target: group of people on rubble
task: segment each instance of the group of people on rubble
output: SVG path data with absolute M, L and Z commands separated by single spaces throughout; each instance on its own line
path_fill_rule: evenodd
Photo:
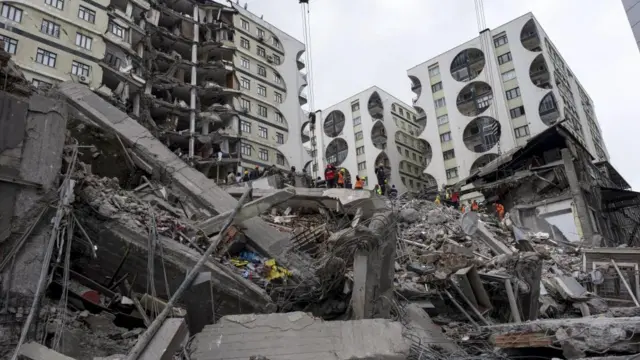
M 241 173 L 239 172 L 235 174 L 232 172 L 228 172 L 226 180 L 226 184 L 237 184 L 254 180 L 258 179 L 264 176 L 278 175 L 283 175 L 283 170 L 279 169 L 276 165 L 273 165 L 263 170 L 258 166 L 251 170 L 246 169 Z M 286 175 L 285 180 L 288 182 L 293 183 L 295 178 L 296 170 L 295 166 L 292 166 L 290 171 Z M 303 170 L 303 175 L 306 175 L 306 170 Z
M 328 164 L 325 169 L 324 174 L 324 182 L 327 188 L 344 188 L 360 190 L 364 189 L 366 185 L 366 177 L 356 176 L 355 184 L 351 184 L 351 177 L 344 167 L 339 169 L 332 164 Z M 389 186 L 384 167 L 381 163 L 375 170 L 377 181 L 374 190 L 377 194 L 392 197 L 397 196 L 397 190 L 394 185 Z M 319 182 L 322 178 L 318 178 Z
M 469 202 L 460 204 L 460 195 L 458 191 L 454 189 L 449 188 L 447 189 L 443 189 L 443 193 L 438 193 L 434 202 L 437 205 L 445 204 L 459 210 L 463 213 L 470 211 L 476 212 L 480 211 L 480 205 L 475 199 Z M 499 220 L 503 220 L 505 213 L 505 209 L 503 205 L 496 201 L 493 205 L 493 211 L 497 216 Z

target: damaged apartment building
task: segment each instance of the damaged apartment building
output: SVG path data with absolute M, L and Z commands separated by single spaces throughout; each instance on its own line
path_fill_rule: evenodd
M 49 86 L 68 80 L 85 84 L 135 119 L 157 136 L 173 151 L 210 177 L 222 181 L 229 172 L 240 172 L 244 169 L 265 168 L 274 165 L 287 170 L 293 165 L 300 169 L 310 158 L 302 148 L 301 133 L 302 119 L 305 115 L 301 107 L 308 101 L 303 90 L 306 85 L 305 65 L 302 59 L 304 44 L 271 25 L 236 2 L 225 3 L 208 0 L 122 0 L 79 2 L 59 0 L 10 1 L 2 4 L 2 35 L 5 51 L 11 54 L 28 79 L 36 86 Z

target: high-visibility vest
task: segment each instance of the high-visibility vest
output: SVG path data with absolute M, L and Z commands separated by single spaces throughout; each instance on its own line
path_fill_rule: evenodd
M 473 202 L 475 203 L 472 203 L 471 208 L 472 211 L 477 211 L 479 207 L 479 206 L 477 202 Z
M 379 186 L 376 191 L 378 193 L 376 194 L 382 195 L 382 190 Z
M 355 189 L 363 189 L 364 185 L 364 181 L 362 180 L 356 180 L 355 187 Z

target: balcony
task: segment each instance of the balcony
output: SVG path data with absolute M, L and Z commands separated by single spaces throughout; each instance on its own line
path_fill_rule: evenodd
M 481 82 L 473 82 L 463 88 L 458 96 L 456 103 L 460 113 L 466 116 L 473 117 L 481 114 L 492 104 L 493 98 L 492 88 L 487 83 Z
M 483 52 L 480 49 L 472 48 L 470 49 L 466 49 L 460 52 L 454 59 L 451 64 L 450 69 L 451 74 L 454 79 L 460 82 L 467 82 L 472 80 L 478 76 L 482 71 L 485 64 L 485 60 Z
M 495 146 L 500 141 L 500 124 L 494 118 L 484 116 L 473 120 L 465 128 L 463 135 L 463 141 L 466 147 L 471 151 L 478 153 L 486 152 Z
M 530 67 L 529 75 L 531 80 L 533 84 L 540 88 L 545 89 L 552 89 L 551 80 L 551 75 L 548 69 L 547 64 L 542 54 L 540 54 L 535 58 Z
M 307 104 L 308 100 L 307 101 L 307 96 L 306 91 L 302 91 L 299 95 L 299 102 L 301 106 Z
M 375 119 L 382 119 L 383 117 L 383 113 L 384 109 L 383 105 L 382 100 L 377 92 L 373 92 L 368 101 L 368 110 L 371 117 Z
M 523 27 L 520 36 L 520 40 L 523 46 L 528 50 L 534 52 L 541 52 L 541 43 L 536 24 L 534 20 L 530 19 Z
M 372 128 L 371 134 L 371 138 L 374 146 L 379 149 L 384 150 L 386 149 L 388 139 L 387 135 L 386 130 L 382 122 L 376 122 Z

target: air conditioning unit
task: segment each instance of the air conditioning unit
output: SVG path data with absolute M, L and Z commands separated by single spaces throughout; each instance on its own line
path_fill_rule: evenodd
M 273 56 L 267 56 L 267 60 L 269 63 L 273 63 L 274 59 Z
M 87 76 L 81 75 L 82 76 L 78 76 L 78 82 L 82 84 L 88 85 L 90 82 L 89 78 Z

